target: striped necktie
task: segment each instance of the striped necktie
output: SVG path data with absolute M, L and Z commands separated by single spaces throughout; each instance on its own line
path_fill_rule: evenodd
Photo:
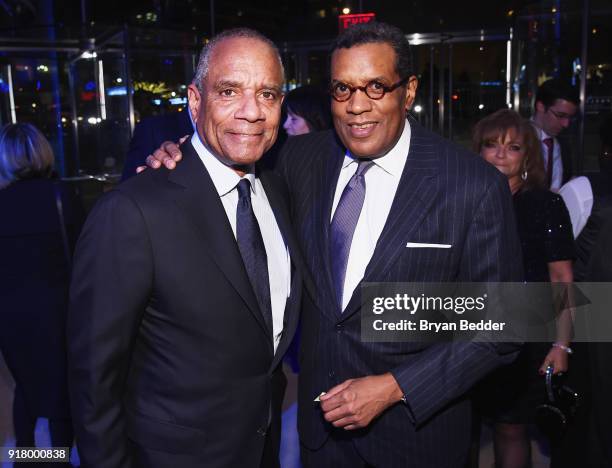
M 334 286 L 339 306 L 342 310 L 344 284 L 349 254 L 354 233 L 364 202 L 366 193 L 365 174 L 374 163 L 370 160 L 359 160 L 356 172 L 351 178 L 343 191 L 333 217 L 330 229 L 330 253 Z

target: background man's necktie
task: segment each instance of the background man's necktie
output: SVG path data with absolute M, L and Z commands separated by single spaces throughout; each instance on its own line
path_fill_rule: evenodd
M 341 196 L 332 220 L 330 231 L 330 252 L 333 278 L 336 295 L 340 308 L 342 308 L 344 283 L 348 259 L 353 236 L 364 202 L 366 189 L 364 173 L 375 163 L 369 160 L 359 160 L 356 172 L 350 179 Z
M 553 153 L 554 143 L 552 138 L 548 137 L 542 140 L 544 144 L 547 148 L 547 156 L 546 154 L 547 162 L 546 168 L 547 174 L 547 187 L 550 188 L 552 183 L 553 167 Z
M 265 323 L 269 330 L 271 338 L 273 333 L 271 302 L 266 250 L 258 223 L 253 211 L 251 201 L 251 186 L 248 179 L 242 179 L 237 186 L 239 197 L 237 208 L 236 229 L 237 243 L 250 281 L 258 301 Z

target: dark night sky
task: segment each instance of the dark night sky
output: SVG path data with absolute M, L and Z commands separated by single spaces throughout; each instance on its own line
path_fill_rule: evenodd
M 216 10 L 217 30 L 230 26 L 245 25 L 255 27 L 277 40 L 308 40 L 333 37 L 337 31 L 337 11 L 347 6 L 357 13 L 359 0 L 332 1 L 308 0 L 304 1 L 288 0 L 273 1 L 267 0 L 239 0 L 221 1 L 217 0 L 215 4 Z M 474 1 L 469 5 L 455 1 L 407 0 L 400 2 L 396 0 L 362 0 L 364 11 L 374 11 L 380 20 L 390 22 L 400 27 L 407 32 L 425 32 L 446 30 L 490 28 L 504 27 L 507 23 L 506 11 L 526 2 L 519 0 Z M 128 17 L 144 11 L 158 11 L 161 19 L 167 26 L 194 25 L 207 34 L 209 27 L 209 1 L 168 0 L 164 1 L 141 0 L 129 3 L 129 8 L 120 0 L 107 0 L 102 7 L 98 2 L 90 14 L 104 22 L 117 20 L 117 15 Z M 318 16 L 321 10 L 325 10 L 325 19 Z
M 359 0 L 215 0 L 216 31 L 235 26 L 248 26 L 257 28 L 277 41 L 329 39 L 337 33 L 337 14 L 344 7 L 349 7 L 356 13 L 359 7 Z M 375 12 L 379 20 L 393 23 L 406 32 L 429 32 L 502 28 L 511 23 L 507 15 L 508 10 L 521 11 L 528 5 L 553 5 L 556 0 L 497 0 L 493 1 L 393 0 L 362 0 L 363 10 Z M 97 26 L 140 23 L 135 16 L 149 12 L 156 13 L 157 21 L 148 23 L 149 27 L 181 28 L 191 30 L 194 26 L 199 34 L 208 35 L 210 30 L 209 0 L 107 0 L 103 1 L 85 0 L 88 21 L 94 21 Z M 54 4 L 55 22 L 77 28 L 81 19 L 81 0 L 4 0 L 0 6 L 0 26 L 21 28 L 45 22 L 46 18 L 40 15 L 36 17 L 28 8 L 28 4 L 36 6 L 50 2 Z M 580 4 L 580 0 L 562 0 L 562 4 L 572 10 Z M 592 4 L 603 3 L 610 0 L 592 0 Z
M 3 0 L 0 4 L 0 36 L 23 35 L 35 36 L 39 25 L 54 23 L 63 27 L 54 30 L 58 37 L 79 37 L 81 33 L 81 5 L 85 3 L 87 23 L 95 22 L 94 30 L 85 32 L 90 37 L 99 35 L 106 27 L 127 24 L 152 29 L 170 29 L 194 32 L 201 37 L 210 35 L 209 0 L 12 0 Z M 364 11 L 374 11 L 379 20 L 395 24 L 407 33 L 446 32 L 485 29 L 503 29 L 516 24 L 516 17 L 544 13 L 550 15 L 551 8 L 555 6 L 564 14 L 570 12 L 572 27 L 579 30 L 582 0 L 452 0 L 361 0 Z M 216 31 L 238 26 L 248 26 L 258 29 L 276 41 L 307 41 L 333 38 L 338 32 L 338 14 L 344 6 L 357 13 L 360 0 L 215 0 Z M 592 24 L 600 22 L 601 30 L 609 36 L 612 5 L 609 0 L 590 0 L 592 11 L 608 11 L 603 16 L 596 14 Z M 53 5 L 53 15 L 44 12 L 43 5 Z M 147 13 L 154 15 L 154 21 L 146 21 Z M 507 16 L 511 9 L 514 15 Z

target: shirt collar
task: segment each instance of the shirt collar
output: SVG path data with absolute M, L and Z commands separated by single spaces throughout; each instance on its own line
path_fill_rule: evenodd
M 409 149 L 411 136 L 411 129 L 409 121 L 407 119 L 399 139 L 392 149 L 385 155 L 375 159 L 373 159 L 373 162 L 387 173 L 395 177 L 400 177 L 403 170 Z M 342 168 L 343 170 L 353 163 L 357 163 L 358 158 L 354 157 L 347 149 Z
M 538 134 L 540 140 L 542 141 L 546 139 L 547 138 L 553 138 L 545 132 L 542 128 L 537 125 L 533 119 L 531 119 L 532 122 L 535 129 Z
M 225 196 L 235 188 L 242 178 L 229 166 L 220 161 L 203 143 L 198 133 L 194 133 L 191 139 L 192 146 L 193 146 L 209 174 L 220 197 Z M 243 177 L 249 180 L 251 187 L 252 193 L 256 195 L 256 188 L 255 184 L 256 178 L 254 172 L 249 172 Z

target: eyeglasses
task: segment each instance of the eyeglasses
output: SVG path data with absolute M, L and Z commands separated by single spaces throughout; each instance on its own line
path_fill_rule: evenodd
M 557 119 L 562 120 L 567 120 L 572 121 L 572 122 L 576 120 L 576 116 L 567 114 L 568 113 L 560 112 L 556 111 L 551 108 L 548 108 L 548 112 L 549 110 Z
M 357 90 L 364 92 L 371 100 L 379 100 L 383 98 L 385 94 L 393 91 L 408 82 L 410 77 L 408 76 L 399 81 L 393 85 L 387 86 L 377 80 L 373 80 L 369 82 L 364 86 L 352 86 L 343 82 L 337 82 L 333 83 L 330 92 L 334 100 L 341 102 L 348 101 Z

